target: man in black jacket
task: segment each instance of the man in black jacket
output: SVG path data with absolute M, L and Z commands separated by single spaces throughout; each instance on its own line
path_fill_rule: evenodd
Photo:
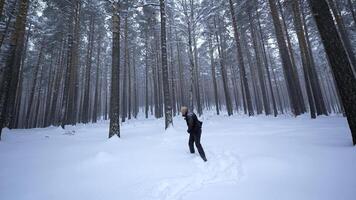
M 202 126 L 202 122 L 199 121 L 196 115 L 192 112 L 188 112 L 188 108 L 186 107 L 182 107 L 181 110 L 182 116 L 185 117 L 185 118 L 188 128 L 187 132 L 190 134 L 189 139 L 189 148 L 191 153 L 195 153 L 194 146 L 194 142 L 202 159 L 206 162 L 207 160 L 202 146 L 200 142 L 202 130 L 201 128 Z

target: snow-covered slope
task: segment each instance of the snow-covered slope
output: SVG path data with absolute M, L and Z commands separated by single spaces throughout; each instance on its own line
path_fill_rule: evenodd
M 203 127 L 202 144 L 209 160 L 205 164 L 199 156 L 190 154 L 188 148 L 188 136 L 185 123 L 181 117 L 174 118 L 174 127 L 166 131 L 163 130 L 163 120 L 147 119 L 132 120 L 122 125 L 122 138 L 107 139 L 108 131 L 108 122 L 104 121 L 97 124 L 81 125 L 64 129 L 55 127 L 26 130 L 5 130 L 0 146 L 0 199 L 5 200 L 110 200 L 114 199 L 127 200 L 170 200 L 209 199 L 234 200 L 238 199 L 251 200 L 260 199 L 269 200 L 333 200 L 337 199 L 352 200 L 356 195 L 356 148 L 352 146 L 350 133 L 345 119 L 339 116 L 323 117 L 311 121 L 307 115 L 296 118 L 283 116 L 277 118 L 260 116 L 251 118 L 240 116 L 232 117 L 207 115 L 203 117 Z

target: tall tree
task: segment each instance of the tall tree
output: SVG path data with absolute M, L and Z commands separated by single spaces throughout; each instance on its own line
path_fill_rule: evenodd
M 119 4 L 121 2 L 112 2 L 112 32 L 113 36 L 112 43 L 112 64 L 111 68 L 112 68 L 111 86 L 110 109 L 110 119 L 109 138 L 115 135 L 120 136 L 120 106 L 119 89 L 120 83 L 119 79 L 120 75 L 120 18 L 119 13 L 120 9 Z
M 350 127 L 353 140 L 353 144 L 356 145 L 356 79 L 353 75 L 351 63 L 349 62 L 347 53 L 343 45 L 333 20 L 333 17 L 330 12 L 330 8 L 325 0 L 309 0 L 314 17 L 316 21 L 319 32 L 327 54 L 332 69 L 335 77 L 337 87 L 338 87 L 343 105 L 345 109 L 345 113 Z
M 168 70 L 167 50 L 166 37 L 166 23 L 165 0 L 160 0 L 160 4 L 161 24 L 161 50 L 162 66 L 163 80 L 164 100 L 165 123 L 165 129 L 166 129 L 173 125 L 172 112 L 171 97 L 169 89 Z

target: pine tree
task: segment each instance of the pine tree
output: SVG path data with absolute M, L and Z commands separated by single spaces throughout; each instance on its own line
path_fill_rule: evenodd
M 120 29 L 119 2 L 115 2 L 117 3 L 113 3 L 112 20 L 113 25 L 112 30 L 113 34 L 112 47 L 112 69 L 111 86 L 110 109 L 110 119 L 109 138 L 115 135 L 120 136 L 120 102 L 119 95 L 120 81 L 119 83 L 120 72 L 119 67 L 120 69 Z
M 335 77 L 337 87 L 340 93 L 342 103 L 345 109 L 345 113 L 350 127 L 353 140 L 353 144 L 356 145 L 356 81 L 355 76 L 353 76 L 351 63 L 349 62 L 346 51 L 343 45 L 340 37 L 338 33 L 331 14 L 330 9 L 326 1 L 327 0 L 309 0 L 314 17 L 316 21 L 319 32 L 332 69 Z
M 172 112 L 171 98 L 169 89 L 168 70 L 167 52 L 166 39 L 166 23 L 165 0 L 160 0 L 160 4 L 161 24 L 161 41 L 162 65 L 163 81 L 164 99 L 164 103 L 165 123 L 165 129 L 166 129 L 173 125 Z

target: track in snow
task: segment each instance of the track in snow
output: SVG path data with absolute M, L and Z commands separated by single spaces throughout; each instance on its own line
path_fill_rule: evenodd
M 193 159 L 192 164 L 193 164 L 191 172 L 187 172 L 187 176 L 178 177 L 172 178 L 167 178 L 160 181 L 152 188 L 151 196 L 150 199 L 165 200 L 181 200 L 186 195 L 190 192 L 196 191 L 202 188 L 207 185 L 212 184 L 227 182 L 237 183 L 241 178 L 243 176 L 243 172 L 239 156 L 232 153 L 228 151 L 213 151 L 207 151 L 208 159 L 210 159 L 206 163 L 201 160 L 201 158 L 196 155 L 197 157 Z

